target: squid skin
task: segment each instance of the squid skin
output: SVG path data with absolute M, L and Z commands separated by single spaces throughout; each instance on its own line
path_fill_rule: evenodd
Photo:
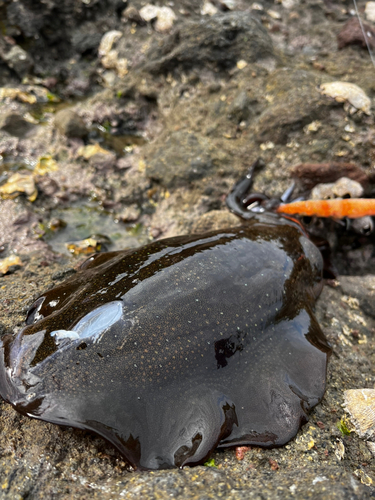
M 157 241 L 138 249 L 100 254 L 90 258 L 74 276 L 39 297 L 29 311 L 25 328 L 0 340 L 0 395 L 22 414 L 57 424 L 93 431 L 113 444 L 132 466 L 139 469 L 161 469 L 202 463 L 216 447 L 251 445 L 268 447 L 281 446 L 293 438 L 302 424 L 307 421 L 309 410 L 321 401 L 325 390 L 327 361 L 331 350 L 313 313 L 314 305 L 322 286 L 322 258 L 318 249 L 305 235 L 296 223 L 273 213 L 255 214 L 240 226 L 198 235 L 184 236 Z

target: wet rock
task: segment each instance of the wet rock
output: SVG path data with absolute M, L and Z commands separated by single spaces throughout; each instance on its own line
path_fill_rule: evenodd
M 15 71 L 15 72 L 19 77 L 21 79 L 28 74 L 31 70 L 34 64 L 32 57 L 23 49 L 19 45 L 15 45 L 3 56 L 3 60 L 7 63 L 8 67 Z
M 22 264 L 23 265 L 21 260 L 18 256 L 14 255 L 10 255 L 9 257 L 0 260 L 0 275 L 11 274 L 17 270 L 21 268 Z
M 160 44 L 154 44 L 147 54 L 144 69 L 153 73 L 164 73 L 172 70 L 177 67 L 188 69 L 195 67 L 206 66 L 224 71 L 234 66 L 238 60 L 244 60 L 248 62 L 253 62 L 260 59 L 275 57 L 271 39 L 258 20 L 248 13 L 240 12 L 227 12 L 227 13 L 210 17 L 205 17 L 187 22 L 174 34 Z
M 375 318 L 375 309 L 374 305 L 375 301 L 375 275 L 366 275 L 364 276 L 340 276 L 340 287 L 345 294 L 358 299 L 361 308 L 365 313 L 374 318 Z
M 375 22 L 375 2 L 373 1 L 369 1 L 366 3 L 365 12 L 366 19 L 372 22 Z
M 34 178 L 32 174 L 26 171 L 21 171 L 15 173 L 9 177 L 6 183 L 0 186 L 0 196 L 4 199 L 12 199 L 17 197 L 22 194 L 26 195 L 28 200 L 32 203 L 36 199 L 38 194 Z
M 135 222 L 138 220 L 141 215 L 141 211 L 139 207 L 135 204 L 133 204 L 128 206 L 123 210 L 119 216 L 119 218 L 122 222 L 126 223 Z
M 64 109 L 57 112 L 55 116 L 54 122 L 55 126 L 61 134 L 70 137 L 76 137 L 80 138 L 84 137 L 88 134 L 88 130 L 83 120 L 77 113 L 70 109 Z
M 368 43 L 371 48 L 375 48 L 375 30 L 369 25 L 363 22 L 363 28 L 367 34 L 367 43 L 365 38 L 363 33 L 361 25 L 357 17 L 353 17 L 346 23 L 337 36 L 339 50 L 344 48 L 350 45 L 358 45 L 367 50 L 367 44 Z
M 177 131 L 160 138 L 157 144 L 151 146 L 146 159 L 146 175 L 166 187 L 175 187 L 181 185 L 188 185 L 193 181 L 207 176 L 213 169 L 214 165 L 209 146 L 209 142 L 205 139 L 184 131 Z
M 304 188 L 310 190 L 316 185 L 320 183 L 336 182 L 340 177 L 347 177 L 358 182 L 365 187 L 368 183 L 368 178 L 366 173 L 362 168 L 355 164 L 342 162 L 331 162 L 329 163 L 302 163 L 295 166 L 292 171 L 292 175 L 297 178 Z
M 357 85 L 347 82 L 337 81 L 323 84 L 319 87 L 320 92 L 325 95 L 334 99 L 338 102 L 347 102 L 351 108 L 351 114 L 358 110 L 363 111 L 365 114 L 370 115 L 371 101 L 364 91 Z
M 33 229 L 38 222 L 38 217 L 32 212 L 27 210 L 14 200 L 2 200 L 0 203 L 0 245 L 8 249 L 19 255 L 29 254 L 33 252 L 39 252 L 46 258 L 50 258 L 51 254 L 47 244 L 40 239 Z
M 122 12 L 122 16 L 123 20 L 127 20 L 131 22 L 135 22 L 140 25 L 142 25 L 146 24 L 146 22 L 142 17 L 139 12 L 134 5 L 130 5 Z
M 212 16 L 218 13 L 219 11 L 219 10 L 214 4 L 209 1 L 205 0 L 201 9 L 201 15 L 207 15 Z
M 26 136 L 35 128 L 35 124 L 32 123 L 24 119 L 20 114 L 13 112 L 9 112 L 1 115 L 0 118 L 0 129 L 15 137 L 21 138 Z
M 116 155 L 109 153 L 110 154 L 104 153 L 96 153 L 89 158 L 89 165 L 99 171 L 109 171 L 114 168 L 114 167 L 116 163 Z
M 177 18 L 173 10 L 169 7 L 165 6 L 161 7 L 150 4 L 146 4 L 145 6 L 140 9 L 139 13 L 141 17 L 145 22 L 149 22 L 155 20 L 154 26 L 155 30 L 162 33 L 169 31 L 172 27 L 174 22 Z
M 97 52 L 101 39 L 101 33 L 97 33 L 97 29 L 94 24 L 87 29 L 81 26 L 77 31 L 73 33 L 72 38 L 72 44 L 75 50 L 79 53 L 84 55 L 93 54 Z
M 213 210 L 204 214 L 195 221 L 191 229 L 192 233 L 202 233 L 216 230 L 227 227 L 234 227 L 241 224 L 240 219 L 233 214 L 225 210 Z
M 98 53 L 101 58 L 101 63 L 104 68 L 109 69 L 115 69 L 120 77 L 122 77 L 126 75 L 128 71 L 128 62 L 127 58 L 119 56 L 119 51 L 117 46 L 119 41 L 123 36 L 122 32 L 117 30 L 113 30 L 106 33 L 102 38 L 100 42 Z M 107 80 L 109 86 L 111 86 L 109 79 L 111 79 L 111 73 L 103 74 L 103 78 Z
M 327 107 L 331 104 L 324 102 L 317 91 L 317 87 L 320 79 L 313 73 L 298 70 L 293 74 L 280 70 L 275 72 L 269 86 L 270 92 L 268 92 L 272 103 L 259 117 L 256 129 L 258 142 L 287 143 L 289 133 L 301 128 L 315 120 L 323 119 L 327 114 Z M 293 85 L 290 84 L 293 79 Z
M 241 90 L 237 95 L 234 100 L 229 109 L 229 115 L 231 119 L 238 123 L 248 118 L 250 114 L 250 99 L 247 94 L 246 90 Z
M 325 183 L 316 185 L 313 189 L 309 198 L 317 200 L 322 199 L 347 198 L 359 198 L 363 196 L 364 189 L 360 183 L 351 179 L 347 177 L 342 177 L 334 183 Z

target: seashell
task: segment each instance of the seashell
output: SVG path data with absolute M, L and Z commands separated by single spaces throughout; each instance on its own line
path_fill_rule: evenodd
M 354 426 L 354 429 L 360 437 L 369 439 L 373 437 L 375 432 L 375 389 L 352 389 L 344 392 L 344 401 L 343 408 L 349 413 L 351 422 Z
M 342 177 L 334 183 L 327 183 L 317 184 L 313 189 L 311 193 L 311 199 L 332 199 L 337 197 L 342 198 L 346 197 L 355 198 L 359 198 L 363 196 L 364 190 L 360 183 L 347 177 Z
M 365 114 L 369 115 L 371 106 L 371 100 L 360 87 L 352 83 L 339 81 L 336 81 L 323 84 L 319 86 L 319 90 L 322 94 L 334 98 L 338 102 L 347 102 L 357 110 L 362 110 Z

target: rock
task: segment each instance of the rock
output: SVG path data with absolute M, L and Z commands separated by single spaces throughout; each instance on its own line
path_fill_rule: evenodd
M 207 0 L 205 0 L 205 1 L 201 9 L 201 15 L 207 15 L 212 16 L 218 13 L 219 11 L 219 9 L 217 7 Z
M 31 70 L 34 64 L 32 57 L 23 49 L 19 45 L 14 45 L 3 57 L 4 60 L 10 68 L 14 70 L 19 77 L 21 79 L 27 75 Z
M 131 22 L 135 22 L 140 25 L 142 25 L 146 24 L 146 22 L 142 17 L 139 12 L 133 5 L 129 5 L 122 13 L 122 18 Z
M 375 1 L 369 1 L 366 3 L 365 12 L 366 19 L 372 22 L 375 22 Z
M 192 233 L 202 233 L 228 227 L 234 227 L 241 224 L 241 222 L 239 218 L 226 210 L 213 210 L 204 214 L 196 220 L 192 227 Z
M 137 204 L 131 204 L 133 205 L 126 206 L 119 216 L 119 218 L 122 222 L 127 223 L 136 222 L 139 218 L 141 215 L 141 211 Z
M 95 27 L 87 31 L 82 31 L 81 25 L 73 34 L 71 39 L 73 47 L 78 53 L 86 55 L 96 53 L 100 44 L 101 38 L 101 34 L 95 31 Z
M 77 113 L 70 109 L 64 109 L 57 112 L 55 116 L 54 122 L 55 126 L 61 134 L 70 137 L 76 137 L 80 138 L 84 137 L 88 134 L 88 130 L 83 120 Z
M 151 4 L 147 4 L 139 10 L 139 14 L 144 22 L 150 22 L 156 20 L 154 27 L 156 31 L 163 33 L 169 31 L 172 27 L 174 22 L 177 18 L 174 12 L 171 8 L 166 6 L 160 7 Z
M 347 163 L 331 162 L 329 163 L 302 163 L 295 166 L 292 171 L 292 175 L 298 179 L 305 189 L 312 189 L 316 184 L 323 183 L 334 182 L 343 177 L 347 177 L 358 182 L 363 186 L 368 185 L 368 178 L 366 172 L 360 167 L 352 163 Z
M 174 23 L 177 18 L 173 10 L 170 7 L 164 6 L 159 9 L 156 21 L 154 26 L 156 31 L 163 33 L 170 31 Z
M 110 153 L 100 153 L 100 152 L 93 155 L 89 158 L 89 164 L 97 170 L 102 171 L 109 171 L 114 168 L 114 167 L 116 163 L 116 157 L 114 154 Z
M 287 142 L 289 133 L 301 128 L 314 120 L 323 119 L 327 114 L 327 106 L 334 105 L 330 102 L 325 102 L 317 91 L 317 86 L 319 82 L 319 78 L 312 72 L 303 71 L 287 72 L 283 70 L 274 71 L 269 87 L 271 92 L 267 92 L 271 99 L 271 104 L 259 117 L 256 128 L 257 140 L 263 143 L 268 141 L 282 144 Z M 291 84 L 292 79 L 294 83 Z
M 367 43 L 363 33 L 361 25 L 359 21 L 355 16 L 346 23 L 337 36 L 338 45 L 339 51 L 349 45 L 359 45 L 363 48 L 367 50 L 367 44 L 368 43 L 371 48 L 375 48 L 375 30 L 369 25 L 363 22 L 363 28 L 366 33 Z
M 260 59 L 275 57 L 271 39 L 258 20 L 249 13 L 239 12 L 227 12 L 223 14 L 186 22 L 182 25 L 178 32 L 170 36 L 160 44 L 153 44 L 151 48 L 146 55 L 146 62 L 143 68 L 153 73 L 165 73 L 179 66 L 188 69 L 195 67 L 207 66 L 221 70 L 226 70 L 234 66 L 238 60 L 244 60 L 248 62 L 253 62 Z
M 345 294 L 358 299 L 362 310 L 371 317 L 375 318 L 375 275 L 366 275 L 364 276 L 340 276 L 339 280 L 341 289 Z
M 234 100 L 229 109 L 229 115 L 231 119 L 238 123 L 248 118 L 250 114 L 250 100 L 245 90 L 241 90 L 237 95 Z
M 128 61 L 125 57 L 120 57 L 117 49 L 117 45 L 118 41 L 122 38 L 122 32 L 115 30 L 113 30 L 106 33 L 102 38 L 99 47 L 98 53 L 101 58 L 101 63 L 104 68 L 109 69 L 115 69 L 120 77 L 122 77 L 126 75 L 128 71 Z M 111 84 L 108 80 L 108 75 L 104 75 L 103 78 L 107 78 L 108 86 L 111 86 Z
M 185 131 L 179 131 L 167 134 L 166 138 L 160 137 L 157 144 L 153 145 L 148 152 L 148 157 L 151 160 L 146 161 L 146 172 L 147 176 L 159 182 L 164 186 L 169 188 L 184 185 L 189 185 L 190 182 L 207 176 L 212 170 L 214 166 L 209 147 L 208 141 L 193 134 Z
M 334 81 L 336 82 L 331 82 L 320 85 L 319 89 L 322 94 L 326 96 L 334 99 L 338 102 L 347 102 L 353 109 L 352 113 L 358 110 L 363 111 L 366 115 L 371 115 L 371 100 L 359 86 L 352 83 L 340 81 Z
M 347 177 L 342 177 L 334 183 L 324 183 L 316 185 L 313 189 L 309 198 L 318 200 L 323 199 L 346 198 L 359 198 L 363 196 L 364 189 L 360 183 L 351 179 Z
M 26 136 L 35 128 L 35 124 L 29 122 L 23 118 L 20 114 L 13 112 L 5 113 L 0 117 L 0 129 L 5 131 L 9 134 L 16 137 L 21 138 Z

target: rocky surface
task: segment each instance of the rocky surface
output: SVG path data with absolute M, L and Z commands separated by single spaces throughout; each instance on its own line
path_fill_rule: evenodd
M 0 333 L 8 333 L 21 326 L 27 309 L 35 297 L 73 272 L 81 258 L 70 256 L 64 243 L 100 234 L 109 250 L 142 244 L 153 239 L 234 224 L 236 218 L 225 209 L 225 197 L 233 184 L 260 155 L 266 164 L 257 174 L 254 189 L 276 197 L 289 186 L 293 175 L 298 171 L 296 193 L 308 195 L 316 171 L 320 182 L 333 182 L 334 170 L 361 181 L 367 196 L 375 195 L 375 140 L 373 108 L 369 114 L 319 92 L 319 85 L 332 81 L 354 82 L 375 103 L 375 70 L 355 24 L 355 15 L 351 1 L 264 0 L 260 2 L 180 0 L 159 3 L 156 17 L 142 17 L 146 1 L 105 0 L 44 2 L 0 0 L 1 33 L 0 40 L 0 192 L 0 259 L 18 255 L 22 264 L 11 265 L 0 281 Z M 375 267 L 374 238 L 351 234 L 334 221 L 318 222 L 312 232 L 323 232 L 332 246 L 332 262 L 342 276 L 326 285 L 317 304 L 317 317 L 333 347 L 326 394 L 296 438 L 283 448 L 271 450 L 251 448 L 240 461 L 232 449 L 213 453 L 214 467 L 202 466 L 180 470 L 149 472 L 131 472 L 117 451 L 101 439 L 81 431 L 59 427 L 20 416 L 7 404 L 0 402 L 0 499 L 38 498 L 188 498 L 368 498 L 375 495 L 375 470 L 370 449 L 351 429 L 342 407 L 344 390 L 374 386 L 374 283 Z M 11 193 L 5 187 L 16 171 L 38 190 L 36 200 L 20 185 Z M 359 0 L 359 8 L 363 19 L 366 2 Z

